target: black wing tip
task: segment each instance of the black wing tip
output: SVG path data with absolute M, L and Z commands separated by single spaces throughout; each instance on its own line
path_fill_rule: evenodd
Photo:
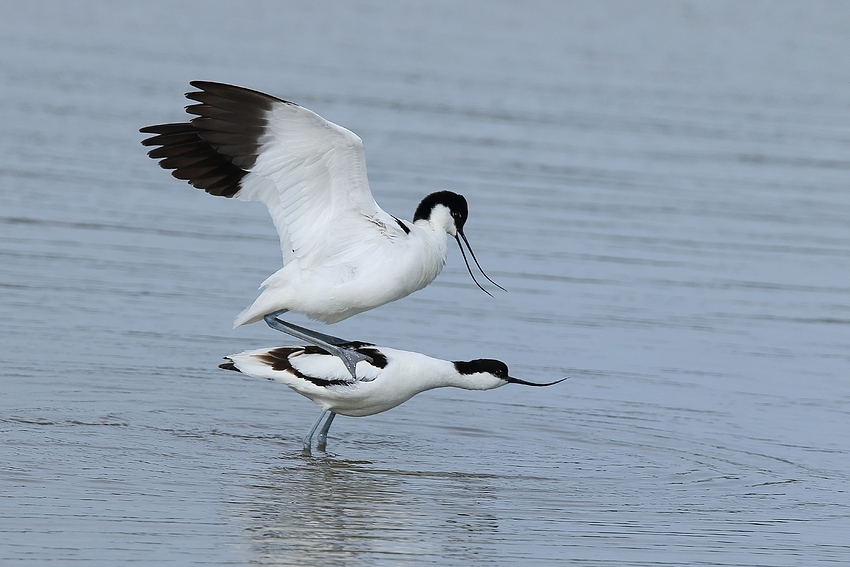
M 140 133 L 152 135 L 140 142 L 144 147 L 155 147 L 148 152 L 149 157 L 159 161 L 159 165 L 164 169 L 169 170 L 175 178 L 187 181 L 191 185 L 215 196 L 232 197 L 241 189 L 242 178 L 247 174 L 247 170 L 233 162 L 242 161 L 224 156 L 209 143 L 202 138 L 197 129 L 190 122 L 152 125 L 141 128 Z M 245 157 L 244 161 L 252 161 Z
M 192 80 L 188 83 L 194 88 L 205 91 L 211 91 L 221 89 L 251 90 L 237 85 L 215 81 L 199 80 Z
M 226 362 L 219 365 L 220 370 L 221 369 L 230 370 L 238 372 L 241 372 L 235 365 L 231 358 L 225 357 Z
M 139 131 L 150 136 L 141 142 L 144 147 L 160 146 L 149 152 L 149 157 L 160 161 L 160 166 L 171 171 L 175 178 L 188 181 L 192 186 L 217 196 L 233 197 L 240 191 L 242 180 L 254 166 L 260 152 L 260 141 L 268 125 L 268 112 L 279 102 L 291 104 L 264 93 L 243 87 L 210 81 L 194 80 L 188 84 L 200 91 L 186 92 L 186 97 L 199 103 L 188 106 L 186 111 L 194 117 L 188 122 L 144 126 Z
M 284 100 L 264 92 L 237 85 L 213 81 L 199 80 L 193 80 L 188 83 L 201 92 L 195 91 L 186 93 L 186 97 L 192 100 L 198 100 L 191 96 L 203 93 L 208 93 L 226 98 L 235 94 L 245 96 L 252 97 L 264 100 L 269 104 L 276 102 L 288 104 L 295 104 L 289 101 Z
M 145 126 L 139 129 L 139 132 L 145 134 L 152 134 L 157 135 L 168 134 L 187 131 L 187 129 L 191 128 L 191 124 L 183 122 L 185 123 L 168 123 Z M 150 140 L 149 138 L 144 141 Z

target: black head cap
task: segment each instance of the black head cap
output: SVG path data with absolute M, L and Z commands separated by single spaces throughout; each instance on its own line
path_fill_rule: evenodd
M 504 288 L 492 280 L 481 268 L 468 240 L 464 233 L 463 228 L 468 217 L 468 205 L 466 200 L 462 195 L 449 191 L 443 191 L 430 194 L 421 201 L 415 212 L 413 222 L 429 219 L 435 207 L 441 204 L 449 209 L 456 230 L 455 237 L 470 275 L 478 287 L 487 294 L 493 295 L 478 283 L 470 268 L 461 241 L 461 237 L 466 244 L 475 263 L 486 279 L 504 291 Z
M 490 359 L 477 359 L 470 361 L 459 361 L 453 362 L 456 369 L 460 374 L 469 375 L 477 373 L 489 373 L 506 382 L 510 383 L 534 386 L 548 386 L 556 384 L 566 380 L 566 378 L 548 383 L 535 383 L 516 378 L 509 376 L 509 371 L 507 365 L 501 361 Z
M 477 373 L 489 373 L 505 381 L 509 381 L 509 371 L 507 365 L 503 362 L 491 359 L 478 359 L 470 361 L 460 361 L 454 362 L 454 366 L 460 374 L 469 375 Z
M 434 207 L 441 204 L 447 207 L 450 211 L 455 223 L 456 227 L 460 232 L 468 217 L 468 207 L 466 199 L 462 195 L 449 191 L 441 191 L 430 194 L 423 199 L 418 206 L 414 214 L 413 221 L 415 222 L 421 219 L 428 219 Z

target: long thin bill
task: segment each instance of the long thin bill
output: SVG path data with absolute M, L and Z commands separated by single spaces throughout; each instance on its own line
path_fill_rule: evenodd
M 472 272 L 465 254 L 464 249 L 459 238 L 458 238 L 456 234 L 456 239 L 461 252 L 465 263 L 469 273 L 476 285 L 489 296 L 493 297 L 491 293 L 484 288 L 477 280 Z M 470 250 L 471 253 L 471 247 Z
M 481 272 L 484 277 L 494 285 L 504 291 L 508 291 L 498 284 L 489 277 L 484 271 L 481 267 L 467 238 L 462 231 L 457 231 L 463 239 L 469 249 L 471 255 L 476 265 Z M 460 247 L 460 242 L 458 242 L 458 243 Z M 468 263 L 467 266 L 469 268 Z
M 567 379 L 568 377 L 553 382 L 547 383 L 535 383 L 526 381 L 516 378 L 512 377 L 508 377 L 507 380 L 510 383 L 514 383 L 531 386 L 550 386 L 561 382 Z

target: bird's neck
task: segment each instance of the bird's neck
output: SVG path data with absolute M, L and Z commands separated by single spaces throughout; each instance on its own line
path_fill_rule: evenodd
M 448 361 L 432 358 L 420 353 L 406 353 L 405 367 L 399 374 L 405 377 L 410 385 L 414 385 L 420 391 L 444 387 L 457 387 L 467 389 L 476 389 L 469 386 L 469 382 L 466 377 L 458 373 L 453 363 Z
M 468 390 L 489 390 L 502 384 L 498 380 L 479 373 L 471 375 L 459 373 L 453 362 L 441 360 L 438 363 L 441 363 L 433 374 L 434 388 L 439 387 L 455 387 Z
M 416 233 L 416 238 L 410 240 L 412 247 L 418 251 L 414 253 L 417 263 L 421 264 L 427 274 L 433 271 L 432 277 L 426 283 L 430 282 L 442 269 L 446 261 L 448 250 L 447 233 L 442 229 L 430 223 L 426 218 L 415 222 L 413 229 Z

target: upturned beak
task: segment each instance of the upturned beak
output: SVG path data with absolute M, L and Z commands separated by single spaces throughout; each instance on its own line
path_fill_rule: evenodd
M 482 275 L 491 283 L 504 291 L 507 290 L 492 280 L 482 269 L 465 235 L 459 228 L 455 235 L 456 240 L 469 273 L 473 280 L 480 289 L 492 297 L 492 294 L 483 287 L 476 279 L 470 267 L 463 247 L 461 243 L 461 237 L 468 248 L 471 256 Z
M 546 386 L 550 386 L 562 382 L 568 378 L 564 378 L 553 382 L 547 383 L 536 383 L 530 382 L 520 379 L 508 376 L 506 380 L 509 383 L 513 383 L 531 386 L 539 386 L 537 387 Z

